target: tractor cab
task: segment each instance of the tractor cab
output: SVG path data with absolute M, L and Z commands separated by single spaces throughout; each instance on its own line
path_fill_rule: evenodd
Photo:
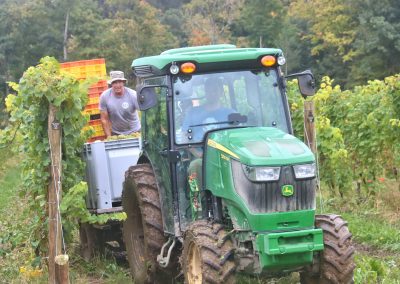
M 241 146 L 235 145 L 250 166 L 258 159 L 259 165 L 268 165 L 273 157 L 275 165 L 281 165 L 278 156 L 299 148 L 297 156 L 303 155 L 308 162 L 312 162 L 314 158 L 306 146 L 291 141 L 283 143 L 285 139 L 292 140 L 292 131 L 291 120 L 285 93 L 285 80 L 279 67 L 286 62 L 280 49 L 240 49 L 230 45 L 209 46 L 175 49 L 164 52 L 158 56 L 147 57 L 134 60 L 132 68 L 142 83 L 137 87 L 139 106 L 144 110 L 142 127 L 146 158 L 151 160 L 152 166 L 169 174 L 159 180 L 167 194 L 161 194 L 161 199 L 176 199 L 179 215 L 178 226 L 181 232 L 185 231 L 187 225 L 194 220 L 220 214 L 216 212 L 223 209 L 212 208 L 211 201 L 207 199 L 207 194 L 215 188 L 214 182 L 220 182 L 206 176 L 213 163 L 205 165 L 205 149 L 215 146 L 219 148 L 226 160 L 237 159 L 237 154 L 230 150 L 231 146 L 216 143 L 210 136 L 222 137 L 236 134 L 243 137 Z M 309 72 L 297 74 L 303 95 L 313 95 L 313 75 Z M 171 219 L 164 220 L 164 225 L 172 231 L 176 230 L 175 221 Z M 273 152 L 268 144 L 274 144 L 271 139 L 281 140 L 280 144 L 275 143 Z M 274 137 L 267 137 L 263 134 L 255 135 L 265 131 Z M 173 210 L 169 205 L 165 210 Z M 248 155 L 252 156 L 251 162 Z

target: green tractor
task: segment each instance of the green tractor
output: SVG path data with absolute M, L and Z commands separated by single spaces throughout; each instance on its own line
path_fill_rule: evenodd
M 121 203 L 128 217 L 123 226 L 123 237 L 132 274 L 136 283 L 166 283 L 172 271 L 183 277 L 185 283 L 233 283 L 238 272 L 266 278 L 284 275 L 295 271 L 300 272 L 300 283 L 353 283 L 354 249 L 346 222 L 339 215 L 316 215 L 316 164 L 314 155 L 306 145 L 294 136 L 285 88 L 285 77 L 280 69 L 285 62 L 281 49 L 259 48 L 237 48 L 233 45 L 212 45 L 168 50 L 158 55 L 134 60 L 131 67 L 140 81 L 137 90 L 139 104 L 142 111 L 142 151 L 137 164 L 126 171 Z M 297 77 L 301 94 L 305 97 L 314 95 L 314 79 L 310 70 L 288 76 Z

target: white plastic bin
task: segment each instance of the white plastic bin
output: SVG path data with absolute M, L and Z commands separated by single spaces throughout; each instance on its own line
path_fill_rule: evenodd
M 90 209 L 108 209 L 121 206 L 121 201 L 122 189 L 126 171 L 131 166 L 136 165 L 141 149 L 141 142 L 140 138 L 125 139 L 110 141 L 98 141 L 90 143 L 86 143 L 84 146 L 83 156 L 86 163 L 86 174 L 89 190 L 87 200 L 87 207 Z

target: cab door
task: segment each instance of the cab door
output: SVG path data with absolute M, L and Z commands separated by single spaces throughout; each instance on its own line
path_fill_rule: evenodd
M 168 233 L 174 234 L 174 215 L 173 196 L 171 184 L 171 174 L 170 163 L 166 154 L 170 148 L 168 131 L 169 127 L 167 105 L 168 87 L 159 87 L 154 87 L 153 90 L 157 96 L 157 104 L 153 107 L 143 112 L 142 113 L 142 142 L 145 156 L 149 159 L 154 171 L 157 180 L 163 218 L 163 223 L 164 231 Z M 144 81 L 144 85 L 161 85 L 164 83 L 165 77 L 153 78 Z

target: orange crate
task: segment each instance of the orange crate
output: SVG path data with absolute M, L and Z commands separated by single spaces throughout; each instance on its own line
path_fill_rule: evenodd
M 80 66 L 62 69 L 62 70 L 71 74 L 77 78 L 97 77 L 105 77 L 106 75 L 106 70 L 105 66 L 106 65 L 102 66 L 92 65 L 94 66 Z
M 97 126 L 96 125 L 97 129 L 95 129 L 95 132 L 94 136 L 102 136 L 106 134 L 104 132 L 102 126 L 99 127 Z
M 90 120 L 88 123 L 90 126 L 101 125 L 101 120 L 100 119 L 96 119 L 94 120 Z
M 95 120 L 93 120 L 89 121 L 89 122 L 85 127 L 85 129 L 92 128 L 94 131 L 94 135 L 93 133 L 92 137 L 97 137 L 104 136 L 104 132 L 102 127 L 101 120 L 99 119 Z
M 108 88 L 108 85 L 106 80 L 99 80 L 98 82 L 90 86 L 91 87 L 104 87 Z
M 101 93 L 96 92 L 90 93 L 89 91 L 88 96 L 89 100 L 91 98 L 98 98 L 96 97 L 100 98 L 101 94 Z
M 62 70 L 71 74 L 77 78 L 79 79 L 83 79 L 89 77 L 94 77 L 98 76 L 101 77 L 105 77 L 106 75 L 106 71 L 105 60 L 103 59 L 94 59 L 92 60 L 85 60 L 70 62 L 61 63 L 61 68 Z
M 97 96 L 91 97 L 89 96 L 88 104 L 93 105 L 91 104 L 96 104 L 98 105 L 99 103 L 100 97 L 98 94 Z
M 93 128 L 96 132 L 102 132 L 104 135 L 102 126 L 101 121 L 101 120 L 100 119 L 98 120 L 89 121 L 89 126 Z M 100 135 L 95 135 L 98 136 Z
M 99 140 L 103 141 L 104 140 L 106 139 L 106 136 L 104 135 L 100 136 L 94 136 L 88 139 L 88 142 L 93 142 Z
M 89 98 L 91 98 L 96 97 L 101 95 L 101 93 L 108 89 L 108 86 L 106 81 L 105 80 L 101 80 L 94 84 L 89 87 L 88 92 Z
M 94 135 L 93 133 L 92 137 L 96 137 L 105 135 L 105 134 L 101 125 L 98 125 L 94 126 L 87 126 L 87 128 L 91 127 L 94 131 Z
M 85 108 L 85 111 L 90 110 L 98 110 L 99 112 L 98 104 L 87 104 Z
M 79 66 L 92 65 L 105 65 L 105 60 L 104 58 L 100 58 L 98 59 L 84 60 L 69 62 L 61 63 L 61 68 L 75 67 Z
M 104 91 L 108 89 L 105 87 L 90 87 L 88 91 L 88 93 L 89 95 L 98 94 L 99 97 L 103 91 L 104 93 Z
M 85 114 L 93 115 L 97 115 L 100 114 L 100 110 L 98 108 L 96 109 L 88 109 L 84 108 L 86 109 L 82 112 Z

